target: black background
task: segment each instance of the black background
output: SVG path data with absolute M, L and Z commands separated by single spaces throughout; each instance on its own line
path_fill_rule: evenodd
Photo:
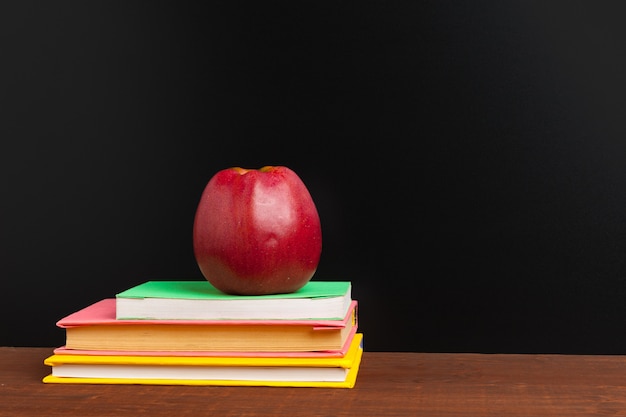
M 232 166 L 287 165 L 299 174 L 310 190 L 322 219 L 324 247 L 315 280 L 351 280 L 360 306 L 360 325 L 367 350 L 408 351 L 626 353 L 626 34 L 623 3 L 526 1 L 234 2 L 21 2 L 3 3 L 0 24 L 2 42 L 0 260 L 2 287 L 0 346 L 55 346 L 63 343 L 64 335 L 54 322 L 75 310 L 151 279 L 202 279 L 192 254 L 191 233 L 194 211 L 205 184 L 216 171 Z

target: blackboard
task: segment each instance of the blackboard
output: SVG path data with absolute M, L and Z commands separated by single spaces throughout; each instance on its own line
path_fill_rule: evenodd
M 3 80 L 0 167 L 2 190 L 0 229 L 2 288 L 0 346 L 56 346 L 63 343 L 63 332 L 55 327 L 56 320 L 84 306 L 150 279 L 202 279 L 191 250 L 191 231 L 194 212 L 204 185 L 217 170 L 233 166 L 287 165 L 301 176 L 317 204 L 323 227 L 322 258 L 314 280 L 352 280 L 367 350 L 377 351 L 626 353 L 626 214 L 626 33 L 621 2 L 298 2 L 202 3 L 15 2 L 2 6 Z

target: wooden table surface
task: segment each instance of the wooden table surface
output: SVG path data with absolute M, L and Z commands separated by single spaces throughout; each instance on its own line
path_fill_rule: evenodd
M 300 388 L 85 385 L 45 384 L 40 381 L 51 369 L 43 364 L 44 358 L 51 354 L 52 348 L 22 348 L 0 347 L 0 416 L 61 416 L 68 417 L 141 415 L 177 417 L 190 416 L 253 416 L 264 415 L 277 417 L 316 416 L 466 416 L 470 417 L 491 416 L 503 417 L 508 416 L 626 416 L 626 356 L 515 355 L 509 354 L 462 354 L 365 352 L 355 389 Z

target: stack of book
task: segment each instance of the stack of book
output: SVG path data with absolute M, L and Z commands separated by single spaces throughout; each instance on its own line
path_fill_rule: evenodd
M 227 295 L 214 288 L 208 281 L 148 281 L 77 311 L 59 320 L 56 325 L 65 330 L 66 343 L 43 362 L 51 368 L 51 373 L 42 380 L 46 383 L 193 385 L 323 387 L 352 388 L 355 384 L 363 351 L 363 334 L 358 332 L 357 301 L 352 298 L 350 281 L 311 281 L 298 291 L 290 294 L 251 296 Z

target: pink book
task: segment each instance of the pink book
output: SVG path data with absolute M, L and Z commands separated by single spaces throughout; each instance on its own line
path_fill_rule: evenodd
M 71 349 L 64 346 L 55 349 L 54 354 L 109 355 L 164 356 L 191 356 L 200 357 L 204 356 L 225 357 L 341 357 L 346 354 L 357 330 L 357 301 L 353 301 L 344 320 L 182 320 L 148 320 L 144 319 L 126 320 L 116 319 L 116 299 L 104 299 L 62 318 L 57 323 L 58 327 L 66 329 L 89 326 L 125 326 L 144 325 L 219 326 L 227 325 L 234 326 L 268 326 L 272 325 L 303 326 L 317 331 L 334 330 L 349 328 L 346 340 L 341 349 L 320 351 L 276 352 L 268 351 L 264 352 L 252 351 L 247 352 L 231 351 L 185 351 L 167 350 L 163 351 L 105 350 L 99 350 Z
M 347 314 L 343 320 L 260 320 L 256 319 L 240 320 L 162 320 L 140 319 L 116 319 L 116 300 L 112 298 L 108 298 L 97 302 L 89 306 L 75 312 L 59 320 L 56 325 L 61 328 L 65 328 L 92 325 L 132 325 L 136 324 L 145 325 L 173 324 L 182 325 L 257 325 L 261 326 L 274 325 L 283 325 L 306 326 L 321 330 L 335 328 L 343 328 L 351 324 L 351 320 L 356 320 L 356 313 L 357 301 L 353 300 Z

